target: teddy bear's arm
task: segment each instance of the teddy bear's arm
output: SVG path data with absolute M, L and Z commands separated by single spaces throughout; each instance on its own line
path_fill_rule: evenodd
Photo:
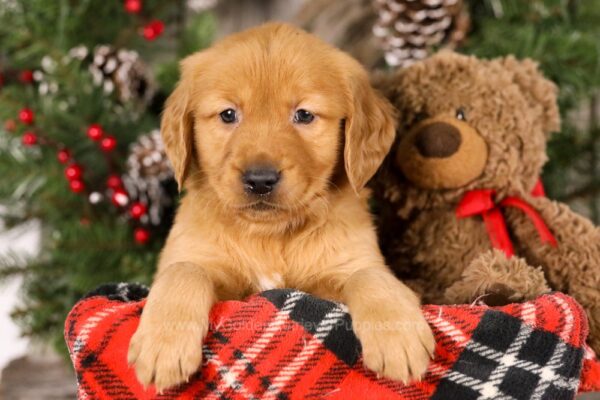
M 443 304 L 455 301 L 447 299 L 444 294 L 445 290 L 459 280 L 466 267 L 482 253 L 491 247 L 483 224 L 477 219 L 473 218 L 457 219 L 453 208 L 425 211 L 409 222 L 404 230 L 391 241 L 393 247 L 387 251 L 388 261 L 399 277 L 403 281 L 421 295 L 423 303 Z
M 556 239 L 558 245 L 554 247 L 542 241 L 532 222 L 522 211 L 508 208 L 506 212 L 512 232 L 515 236 L 515 246 L 519 254 L 525 257 L 530 265 L 541 265 L 544 269 L 550 284 L 554 289 L 566 292 L 574 297 L 586 310 L 590 325 L 590 343 L 596 352 L 600 352 L 600 230 L 587 219 L 577 214 L 565 205 L 545 198 L 532 198 L 525 199 L 537 210 Z

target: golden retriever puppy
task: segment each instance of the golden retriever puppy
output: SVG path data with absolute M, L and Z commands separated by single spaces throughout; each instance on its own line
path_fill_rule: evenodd
M 167 102 L 160 130 L 179 185 L 187 190 L 160 258 L 157 272 L 138 328 L 130 343 L 128 358 L 142 384 L 154 383 L 159 391 L 185 381 L 202 364 L 202 339 L 207 332 L 209 311 L 216 301 L 241 298 L 266 289 L 291 287 L 348 305 L 356 335 L 362 344 L 365 365 L 382 376 L 406 382 L 424 373 L 434 347 L 434 338 L 420 310 L 418 298 L 388 270 L 378 248 L 375 230 L 368 209 L 366 183 L 375 173 L 395 138 L 394 113 L 390 104 L 370 87 L 368 76 L 358 62 L 306 32 L 284 24 L 269 24 L 228 37 L 209 49 L 183 59 L 181 80 Z

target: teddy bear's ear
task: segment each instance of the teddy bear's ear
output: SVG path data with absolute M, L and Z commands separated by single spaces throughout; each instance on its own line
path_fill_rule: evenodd
M 538 117 L 544 131 L 547 136 L 560 129 L 560 115 L 557 103 L 558 88 L 553 82 L 543 76 L 538 67 L 538 63 L 530 59 L 518 60 L 514 56 L 509 56 L 499 60 L 505 68 L 513 73 L 513 80 L 521 89 L 530 106 L 539 113 Z

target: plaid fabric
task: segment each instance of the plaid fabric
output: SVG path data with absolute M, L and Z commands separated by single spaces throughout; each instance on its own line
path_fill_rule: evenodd
M 407 385 L 379 378 L 362 366 L 359 343 L 351 330 L 351 321 L 345 306 L 315 298 L 302 292 L 287 290 L 272 290 L 251 297 L 244 302 L 229 301 L 216 304 L 210 315 L 211 328 L 204 342 L 204 362 L 201 369 L 185 384 L 159 395 L 151 388 L 144 390 L 127 364 L 126 357 L 129 340 L 137 327 L 147 291 L 142 286 L 121 284 L 102 287 L 78 303 L 66 320 L 65 335 L 77 376 L 79 399 L 320 399 L 554 399 L 572 399 L 577 391 L 584 358 L 590 366 L 596 361 L 583 344 L 587 333 L 587 324 L 582 310 L 572 298 L 559 293 L 543 296 L 533 302 L 492 309 L 484 306 L 426 306 L 422 308 L 437 338 L 436 355 L 422 381 Z

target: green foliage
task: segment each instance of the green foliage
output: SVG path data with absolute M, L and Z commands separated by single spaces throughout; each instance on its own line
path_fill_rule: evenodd
M 38 70 L 43 59 L 54 64 L 53 72 L 45 74 L 57 84 L 56 92 L 40 94 L 37 85 L 24 85 L 13 80 L 0 88 L 0 215 L 8 228 L 30 220 L 42 221 L 42 247 L 38 256 L 26 258 L 9 255 L 0 259 L 0 282 L 17 275 L 23 276 L 22 299 L 14 314 L 24 333 L 47 341 L 66 351 L 61 334 L 66 314 L 79 298 L 102 283 L 125 281 L 149 283 L 156 264 L 156 259 L 170 222 L 153 231 L 153 239 L 147 245 L 139 245 L 132 239 L 132 228 L 122 213 L 108 201 L 91 206 L 86 195 L 76 195 L 70 191 L 64 175 L 64 166 L 57 161 L 55 147 L 42 145 L 26 148 L 21 143 L 21 135 L 30 128 L 43 134 L 45 138 L 65 145 L 78 163 L 84 166 L 85 185 L 91 188 L 104 189 L 110 163 L 123 172 L 129 147 L 140 135 L 158 127 L 162 103 L 178 78 L 177 60 L 184 55 L 207 46 L 212 39 L 214 20 L 210 14 L 189 15 L 182 0 L 172 1 L 145 0 L 141 16 L 124 13 L 122 1 L 60 0 L 16 0 L 0 5 L 0 71 Z M 64 58 L 74 46 L 85 45 L 91 49 L 100 44 L 112 44 L 119 48 L 136 49 L 152 71 L 157 83 L 156 94 L 151 102 L 120 100 L 116 93 L 108 94 L 94 84 L 86 61 Z M 118 148 L 107 157 L 85 134 L 90 123 L 98 123 L 117 138 Z M 153 19 L 162 19 L 166 25 L 165 34 L 153 42 L 144 41 L 139 32 L 144 23 Z M 30 107 L 35 112 L 35 126 L 29 127 L 18 123 L 15 131 L 7 130 L 3 122 L 15 119 L 22 107 Z

